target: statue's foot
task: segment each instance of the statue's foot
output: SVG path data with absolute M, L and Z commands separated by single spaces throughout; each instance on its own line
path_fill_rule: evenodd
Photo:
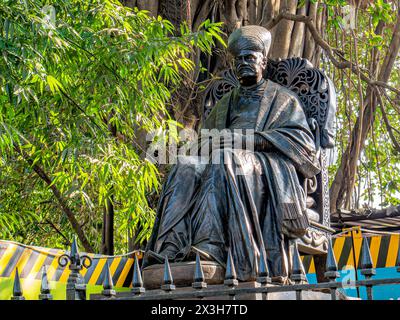
M 146 251 L 144 255 L 144 267 L 155 264 L 163 264 L 165 261 L 165 257 L 168 257 L 168 260 L 173 262 L 188 261 L 196 261 L 196 255 L 199 254 L 202 261 L 217 261 L 213 257 L 206 252 L 199 249 L 195 247 L 186 248 L 186 250 L 182 250 L 176 253 L 176 249 L 167 247 L 163 249 L 159 254 L 151 250 Z
M 199 254 L 201 260 L 206 261 L 215 261 L 215 259 L 213 259 L 213 257 L 206 252 L 199 249 L 193 246 L 190 249 L 189 253 L 187 255 L 186 260 L 191 261 L 197 260 L 196 259 L 196 255 Z
M 162 255 L 150 250 L 147 250 L 144 255 L 144 259 L 146 262 L 146 266 L 147 266 L 155 264 L 160 264 L 164 263 L 165 259 L 164 255 L 163 257 Z
M 177 252 L 176 248 L 171 246 L 166 246 L 162 251 L 158 253 L 151 250 L 146 251 L 145 256 L 146 266 L 154 264 L 162 264 L 165 262 L 165 258 L 167 257 L 169 261 L 177 262 L 178 261 L 182 260 L 181 255 L 183 255 L 179 252 Z

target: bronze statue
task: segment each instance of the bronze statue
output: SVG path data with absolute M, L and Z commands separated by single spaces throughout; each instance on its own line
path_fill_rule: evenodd
M 257 270 L 257 262 L 261 250 L 265 250 L 269 269 L 273 280 L 284 281 L 288 275 L 288 240 L 303 235 L 309 225 L 306 209 L 306 195 L 302 185 L 303 179 L 315 176 L 319 171 L 314 140 L 300 102 L 294 93 L 271 81 L 263 78 L 267 63 L 267 56 L 271 41 L 269 30 L 258 26 L 246 26 L 234 31 L 228 39 L 228 51 L 234 56 L 234 70 L 241 85 L 224 96 L 214 107 L 204 123 L 204 129 L 230 130 L 231 136 L 224 136 L 214 157 L 219 157 L 219 163 L 198 164 L 180 161 L 173 167 L 163 188 L 153 231 L 146 250 L 143 267 L 162 262 L 165 256 L 173 262 L 193 260 L 195 253 L 201 253 L 202 259 L 213 260 L 224 266 L 228 250 L 231 250 L 239 281 L 253 280 Z M 225 148 L 231 141 L 242 140 L 242 148 Z M 248 142 L 254 143 L 254 150 L 245 149 Z M 253 129 L 255 134 L 246 134 Z

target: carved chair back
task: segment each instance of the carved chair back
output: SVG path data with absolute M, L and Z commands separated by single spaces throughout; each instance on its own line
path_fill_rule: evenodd
M 301 102 L 310 127 L 313 132 L 321 167 L 321 172 L 313 179 L 306 179 L 303 184 L 307 194 L 307 210 L 311 226 L 304 237 L 300 239 L 299 247 L 304 253 L 317 254 L 325 253 L 327 249 L 327 240 L 333 231 L 330 227 L 329 196 L 329 190 L 327 166 L 327 149 L 334 147 L 334 119 L 336 111 L 336 93 L 332 82 L 321 70 L 314 68 L 308 60 L 295 57 L 277 61 L 269 60 L 264 77 L 289 89 L 297 95 Z M 223 71 L 209 83 L 204 94 L 203 105 L 204 119 L 206 118 L 218 100 L 235 87 L 239 86 L 239 82 L 231 68 Z

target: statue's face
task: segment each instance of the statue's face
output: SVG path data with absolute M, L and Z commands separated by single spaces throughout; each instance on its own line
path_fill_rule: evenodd
M 257 83 L 262 79 L 263 73 L 265 69 L 267 64 L 267 60 L 265 56 L 261 52 L 249 50 L 241 50 L 238 55 L 234 56 L 234 67 L 236 75 L 241 85 L 246 86 L 250 86 Z

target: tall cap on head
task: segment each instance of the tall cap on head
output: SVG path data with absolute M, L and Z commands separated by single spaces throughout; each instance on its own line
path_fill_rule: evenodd
M 250 50 L 254 51 L 261 52 L 266 56 L 269 50 L 271 42 L 271 33 L 265 28 L 260 26 L 252 25 L 248 25 L 235 30 L 228 38 L 228 51 L 235 56 L 242 50 Z

